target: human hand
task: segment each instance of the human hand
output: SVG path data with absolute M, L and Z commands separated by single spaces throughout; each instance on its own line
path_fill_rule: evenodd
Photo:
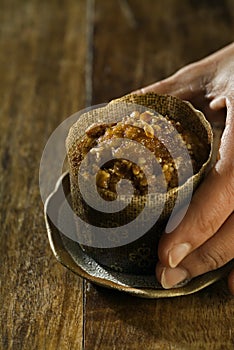
M 164 288 L 171 288 L 181 282 L 222 266 L 234 258 L 234 140 L 234 42 L 228 46 L 201 60 L 184 67 L 168 78 L 136 91 L 136 93 L 142 93 L 153 92 L 170 94 L 191 102 L 194 106 L 202 111 L 210 122 L 215 122 L 225 123 L 219 150 L 219 159 L 195 193 L 185 216 L 179 225 L 170 233 L 166 232 L 161 238 L 158 251 L 159 261 L 156 267 L 156 276 Z M 234 268 L 229 275 L 228 282 L 230 291 L 234 296 Z

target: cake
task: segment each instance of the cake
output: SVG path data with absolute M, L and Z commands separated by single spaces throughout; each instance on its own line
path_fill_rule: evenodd
M 154 205 L 164 197 L 166 205 L 158 221 L 142 237 L 125 246 L 104 249 L 82 244 L 84 250 L 102 264 L 110 268 L 132 273 L 151 273 L 157 259 L 157 244 L 172 210 L 181 187 L 182 190 L 182 198 L 185 199 L 189 181 L 194 190 L 203 175 L 210 157 L 212 137 L 210 127 L 203 116 L 186 103 L 172 96 L 151 94 L 139 96 L 130 95 L 119 100 L 113 101 L 106 107 L 97 112 L 85 129 L 82 135 L 78 135 L 77 122 L 70 130 L 67 141 L 67 150 L 71 187 L 72 206 L 75 212 L 81 219 L 89 223 L 94 227 L 111 227 L 125 225 L 136 217 L 142 210 L 142 203 L 148 194 L 153 194 Z M 80 193 L 78 175 L 85 184 L 88 193 L 89 191 L 89 183 L 94 182 L 98 193 L 102 199 L 110 203 L 118 198 L 119 193 L 124 194 L 121 198 L 127 202 L 125 211 L 109 214 L 93 208 L 84 199 Z M 123 102 L 133 104 L 127 114 L 123 104 L 121 119 L 118 115 L 119 106 Z M 135 199 L 130 207 L 128 200 L 132 195 Z M 109 118 L 108 108 L 113 117 Z M 145 259 L 142 263 L 142 253 Z M 80 166 L 86 161 L 85 166 Z M 87 112 L 89 117 L 91 112 Z
M 204 142 L 192 131 L 184 129 L 181 123 L 168 116 L 164 117 L 147 109 L 144 113 L 134 111 L 117 123 L 107 124 L 94 123 L 86 129 L 84 137 L 78 142 L 77 146 L 74 150 L 74 154 L 70 154 L 71 166 L 71 170 L 76 175 L 79 168 L 79 164 L 90 151 L 91 155 L 91 159 L 93 166 L 90 172 L 83 173 L 82 176 L 90 177 L 95 175 L 97 187 L 100 193 L 108 200 L 108 193 L 116 195 L 116 185 L 123 179 L 130 180 L 134 188 L 135 195 L 143 195 L 147 194 L 147 189 L 150 181 L 156 192 L 162 192 L 163 185 L 158 179 L 157 174 L 157 169 L 152 169 L 150 178 L 147 179 L 141 167 L 144 163 L 147 167 L 147 161 L 140 153 L 138 156 L 138 163 L 136 164 L 130 160 L 123 157 L 123 138 L 135 141 L 150 150 L 161 167 L 166 180 L 168 191 L 178 186 L 177 168 L 180 170 L 184 183 L 188 178 L 189 174 L 188 164 L 184 163 L 184 159 L 181 155 L 179 150 L 176 158 L 173 158 L 161 139 L 156 137 L 156 133 L 163 134 L 171 143 L 171 147 L 178 148 L 178 141 L 184 143 L 191 158 L 193 169 L 193 173 L 197 173 L 207 157 L 209 153 L 209 146 Z M 124 152 L 130 159 L 134 149 L 134 145 L 131 141 L 129 144 L 124 143 Z M 108 153 L 110 160 L 99 169 L 97 168 L 96 161 L 101 157 L 106 158 Z M 103 143 L 111 145 L 105 151 L 103 148 Z M 114 148 L 112 144 L 115 138 L 116 144 Z M 148 163 L 148 168 L 152 165 Z

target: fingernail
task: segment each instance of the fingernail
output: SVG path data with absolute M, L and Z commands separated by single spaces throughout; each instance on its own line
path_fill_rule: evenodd
M 175 267 L 185 258 L 190 251 L 191 249 L 191 244 L 189 243 L 182 243 L 174 246 L 169 252 L 169 263 L 170 267 L 174 268 Z
M 189 279 L 189 275 L 187 271 L 185 269 L 177 267 L 178 268 L 164 268 L 162 272 L 161 279 L 161 284 L 164 289 L 169 289 L 173 287 L 176 287 L 183 282 L 184 282 Z

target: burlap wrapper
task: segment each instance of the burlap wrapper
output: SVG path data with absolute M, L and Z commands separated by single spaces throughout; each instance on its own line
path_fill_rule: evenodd
M 92 242 L 93 232 L 95 232 L 95 226 L 108 227 L 118 227 L 124 225 L 135 218 L 145 206 L 145 196 L 135 196 L 129 205 L 129 196 L 121 196 L 120 200 L 127 203 L 125 209 L 120 212 L 110 214 L 99 211 L 92 208 L 84 201 L 80 192 L 77 179 L 79 165 L 74 159 L 79 158 L 79 150 L 77 146 L 83 135 L 79 127 L 79 121 L 71 127 L 66 143 L 71 187 L 71 194 L 73 210 L 81 219 L 91 224 L 89 230 L 83 234 L 89 235 L 90 243 L 88 246 L 81 245 L 88 255 L 95 259 L 98 263 L 109 268 L 120 272 L 138 274 L 150 274 L 154 272 L 156 261 L 157 263 L 157 252 L 158 242 L 163 232 L 174 207 L 176 199 L 182 207 L 190 193 L 191 185 L 194 191 L 202 180 L 209 167 L 211 156 L 213 139 L 211 126 L 200 111 L 195 110 L 191 104 L 172 96 L 150 93 L 142 95 L 138 95 L 130 94 L 112 101 L 105 107 L 90 111 L 82 115 L 82 124 L 85 129 L 95 122 L 111 123 L 118 116 L 120 119 L 128 114 L 130 104 L 132 104 L 132 110 L 136 110 L 136 104 L 156 111 L 164 116 L 167 115 L 180 122 L 186 130 L 191 130 L 197 134 L 209 147 L 209 154 L 199 171 L 187 180 L 182 186 L 175 188 L 164 194 L 155 193 L 151 195 L 152 207 L 152 214 L 164 203 L 164 208 L 159 218 L 156 222 L 143 236 L 128 244 L 113 248 L 96 248 L 91 246 Z M 142 228 L 144 228 L 144 222 L 141 222 Z M 113 237 L 113 241 L 118 239 L 118 237 Z

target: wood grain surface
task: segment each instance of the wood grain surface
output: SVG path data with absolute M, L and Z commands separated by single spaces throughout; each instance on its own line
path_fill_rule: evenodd
M 167 76 L 186 64 L 203 57 L 234 40 L 234 1 L 158 0 L 95 0 L 49 0 L 0 0 L 0 207 L 0 349 L 27 350 L 68 350 L 125 349 L 232 350 L 234 346 L 234 300 L 228 293 L 225 279 L 194 295 L 169 299 L 145 300 L 93 286 L 67 270 L 56 261 L 49 247 L 43 216 L 43 204 L 40 197 L 38 182 L 39 165 L 43 149 L 51 133 L 68 116 L 86 106 L 104 102 Z

